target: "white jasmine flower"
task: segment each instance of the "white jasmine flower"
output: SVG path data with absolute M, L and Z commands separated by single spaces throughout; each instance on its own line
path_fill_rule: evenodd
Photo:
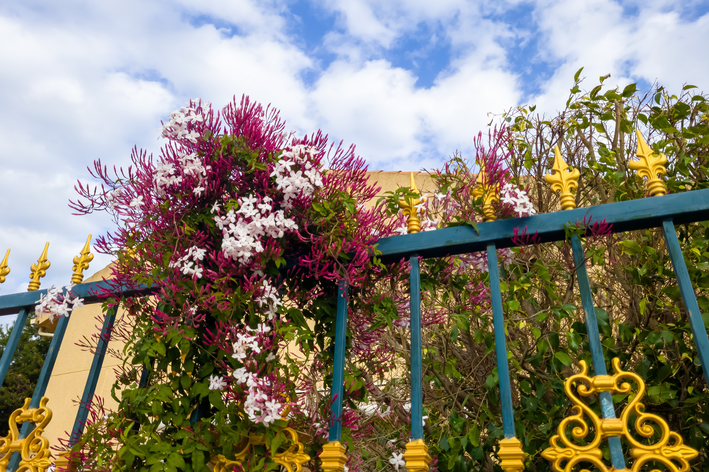
M 209 383 L 210 381 L 209 389 L 212 390 L 222 390 L 226 388 L 227 384 L 222 377 L 215 375 L 213 375 L 209 377 Z
M 406 464 L 404 460 L 403 459 L 403 453 L 398 454 L 394 453 L 392 453 L 392 458 L 389 459 L 389 462 L 394 466 L 395 470 L 399 471 L 399 467 L 405 466 Z

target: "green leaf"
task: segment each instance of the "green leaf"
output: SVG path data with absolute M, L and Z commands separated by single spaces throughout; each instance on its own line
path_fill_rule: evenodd
M 637 88 L 637 84 L 633 83 L 625 87 L 622 93 L 622 96 L 626 98 L 630 97 L 636 92 Z
M 685 85 L 682 90 L 684 90 L 682 91 L 693 89 L 698 87 L 694 85 Z
M 185 462 L 183 458 L 179 453 L 175 452 L 172 452 L 168 457 L 166 462 L 170 465 L 177 468 L 184 469 L 185 467 Z
M 567 354 L 563 352 L 555 352 L 554 357 L 567 367 L 569 367 L 572 365 L 572 361 L 571 357 Z
M 574 78 L 574 82 L 579 82 L 579 78 L 582 71 L 583 71 L 584 67 L 582 67 L 575 73 Z

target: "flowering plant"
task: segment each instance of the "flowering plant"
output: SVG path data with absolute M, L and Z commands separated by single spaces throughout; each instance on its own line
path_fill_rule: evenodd
M 350 319 L 352 341 L 362 355 L 378 350 L 377 339 L 368 328 L 372 318 L 364 308 L 378 301 L 364 282 L 387 269 L 371 258 L 378 236 L 392 234 L 393 224 L 380 205 L 364 206 L 380 190 L 368 183 L 364 162 L 349 148 L 331 144 L 321 131 L 301 138 L 284 132 L 285 125 L 276 112 L 243 98 L 218 111 L 198 99 L 170 115 L 161 132 L 167 140 L 157 161 L 144 151 L 133 150 L 133 167 L 112 177 L 98 160 L 92 174 L 102 182 L 100 189 L 77 185 L 81 199 L 71 205 L 80 213 L 109 211 L 118 223 L 117 230 L 97 240 L 98 250 L 119 256 L 112 273 L 113 290 L 145 284 L 158 286 L 155 297 L 121 300 L 125 311 L 113 332 L 125 342 L 123 366 L 112 393 L 121 404 L 90 437 L 76 438 L 73 460 L 90 469 L 161 467 L 206 471 L 206 464 L 217 455 L 234 456 L 250 437 L 265 438 L 268 446 L 253 446 L 241 463 L 246 469 L 274 469 L 273 455 L 290 446 L 282 433 L 288 425 L 312 424 L 312 415 L 322 414 L 321 422 L 329 425 L 328 403 L 315 388 L 329 370 L 331 351 L 327 333 L 334 329 L 336 282 L 343 279 L 360 301 L 352 305 Z M 325 438 L 316 434 L 311 458 Z M 346 429 L 357 421 L 355 414 L 350 422 L 343 420 Z

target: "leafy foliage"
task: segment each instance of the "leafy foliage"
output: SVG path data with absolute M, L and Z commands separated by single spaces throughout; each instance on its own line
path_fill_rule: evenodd
M 23 329 L 18 346 L 0 392 L 0 436 L 7 436 L 9 418 L 13 411 L 23 406 L 25 399 L 32 396 L 51 342 L 51 338 L 38 336 L 38 327 L 30 324 Z M 0 357 L 4 353 L 12 328 L 0 326 Z

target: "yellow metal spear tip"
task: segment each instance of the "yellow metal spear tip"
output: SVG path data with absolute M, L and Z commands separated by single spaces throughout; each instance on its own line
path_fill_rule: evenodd
M 569 167 L 562 156 L 558 146 L 554 146 L 555 160 L 550 174 L 545 175 L 545 180 L 551 187 L 552 191 L 556 192 L 560 192 L 560 201 L 562 210 L 574 209 L 576 206 L 575 200 L 572 191 L 578 188 L 578 181 L 580 174 L 578 169 L 569 170 Z
M 410 189 L 413 193 L 414 192 L 418 193 L 418 190 L 416 186 L 415 181 L 414 173 L 412 172 L 410 172 Z
M 5 256 L 0 264 L 0 283 L 4 283 L 6 279 L 6 276 L 10 273 L 11 269 L 9 268 L 7 264 L 10 252 L 10 249 L 8 249 Z
M 665 166 L 668 162 L 666 156 L 663 154 L 656 155 L 650 146 L 645 142 L 640 131 L 636 130 L 636 134 L 638 142 L 638 148 L 636 154 L 639 160 L 630 160 L 629 167 L 637 173 L 638 177 L 647 179 L 647 183 L 648 191 L 651 196 L 659 196 L 667 194 L 666 187 L 659 176 L 666 174 L 666 170 Z
M 638 148 L 636 154 L 637 157 L 644 158 L 651 156 L 654 154 L 653 150 L 649 147 L 644 138 L 639 130 L 636 130 L 636 135 L 638 143 Z
M 73 270 L 72 279 L 71 279 L 73 284 L 78 284 L 82 282 L 84 277 L 83 271 L 89 269 L 89 263 L 94 259 L 94 255 L 90 253 L 90 243 L 92 235 L 90 233 L 83 248 L 80 253 L 80 255 L 73 258 L 74 265 L 72 269 Z
M 47 257 L 49 242 L 47 242 L 41 255 L 36 264 L 32 264 L 31 268 L 30 281 L 28 287 L 28 291 L 35 291 L 39 289 L 40 285 L 40 279 L 46 275 L 46 271 L 50 266 L 51 264 Z

